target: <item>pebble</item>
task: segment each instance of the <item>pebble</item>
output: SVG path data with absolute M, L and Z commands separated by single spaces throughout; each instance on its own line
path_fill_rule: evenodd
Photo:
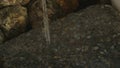
M 93 47 L 93 50 L 98 50 L 99 48 L 100 47 L 97 46 Z

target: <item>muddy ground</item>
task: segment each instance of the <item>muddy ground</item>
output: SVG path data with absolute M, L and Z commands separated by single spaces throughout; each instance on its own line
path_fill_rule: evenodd
M 99 5 L 93 5 L 95 6 L 91 6 L 86 9 L 81 10 L 75 13 L 72 13 L 63 18 L 50 23 L 51 44 L 48 45 L 46 41 L 45 42 L 44 33 L 39 29 L 35 29 L 21 35 L 13 39 L 8 41 L 0 46 L 0 62 L 1 68 L 120 68 L 120 64 L 119 66 L 120 60 L 120 17 L 118 12 L 110 6 L 108 5 L 103 6 Z

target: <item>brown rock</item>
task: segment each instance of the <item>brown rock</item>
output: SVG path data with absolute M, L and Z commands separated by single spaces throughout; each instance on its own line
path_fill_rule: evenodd
M 20 4 L 23 5 L 27 4 L 30 0 L 0 0 L 0 7 L 2 7 L 12 5 L 16 5 Z
M 57 0 L 57 2 L 64 11 L 65 12 L 71 12 L 77 9 L 75 8 L 78 8 L 79 4 L 79 0 Z
M 10 38 L 19 34 L 20 33 L 25 31 L 26 23 L 27 16 L 27 12 L 26 8 L 19 6 L 10 6 L 12 7 L 8 7 L 0 10 L 0 27 L 4 33 L 7 39 L 8 38 L 10 37 Z
M 110 2 L 107 0 L 47 0 L 48 14 L 50 20 L 55 20 L 56 18 L 60 18 L 70 13 L 80 9 L 85 8 L 91 5 L 99 3 L 100 5 L 100 3 L 104 4 Z M 43 14 L 42 7 L 41 3 L 43 2 L 40 0 L 31 0 L 31 1 L 28 6 L 29 11 L 29 15 L 30 19 L 29 19 L 32 26 L 34 28 L 42 27 L 43 26 L 41 22 L 42 22 Z

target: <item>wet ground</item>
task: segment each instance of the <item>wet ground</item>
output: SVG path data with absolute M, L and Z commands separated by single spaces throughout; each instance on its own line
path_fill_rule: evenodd
M 119 13 L 110 6 L 106 5 L 106 6 L 95 5 L 88 8 L 75 13 L 71 13 L 71 14 L 63 18 L 56 21 L 50 23 L 51 42 L 52 43 L 48 45 L 45 40 L 43 32 L 39 29 L 32 30 L 19 36 L 19 37 L 13 39 L 1 45 L 0 46 L 0 55 L 1 59 L 0 62 L 3 67 L 4 68 L 118 68 L 120 67 L 119 62 L 120 64 L 120 18 Z

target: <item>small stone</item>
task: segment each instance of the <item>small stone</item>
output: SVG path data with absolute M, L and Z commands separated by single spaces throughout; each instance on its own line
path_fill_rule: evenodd
M 104 49 L 104 53 L 107 53 L 107 51 L 108 50 Z
M 82 49 L 82 52 L 84 52 L 88 51 L 89 47 L 87 46 L 83 46 L 85 47 L 82 47 L 81 51 Z
M 111 45 L 111 49 L 114 49 L 116 47 L 112 46 Z
M 114 38 L 118 35 L 114 34 L 113 37 Z
M 87 35 L 87 39 L 90 39 L 91 38 L 90 34 L 88 37 Z
M 48 68 L 53 68 L 50 66 L 48 66 Z
M 100 54 L 104 55 L 103 54 L 105 53 L 101 51 Z
M 60 56 L 56 56 L 52 57 L 55 59 L 62 58 Z
M 77 52 L 78 51 L 82 50 L 80 48 L 76 48 Z
M 54 47 L 54 51 L 57 52 L 59 50 L 55 48 Z
M 120 42 L 117 43 L 120 44 Z
M 20 57 L 20 60 L 24 60 L 25 58 L 24 57 Z
M 80 35 L 79 34 L 75 34 L 74 37 L 75 38 L 78 40 L 80 39 Z
M 116 34 L 119 36 L 120 36 L 120 33 Z
M 98 50 L 99 48 L 100 47 L 97 46 L 93 47 L 93 50 Z

